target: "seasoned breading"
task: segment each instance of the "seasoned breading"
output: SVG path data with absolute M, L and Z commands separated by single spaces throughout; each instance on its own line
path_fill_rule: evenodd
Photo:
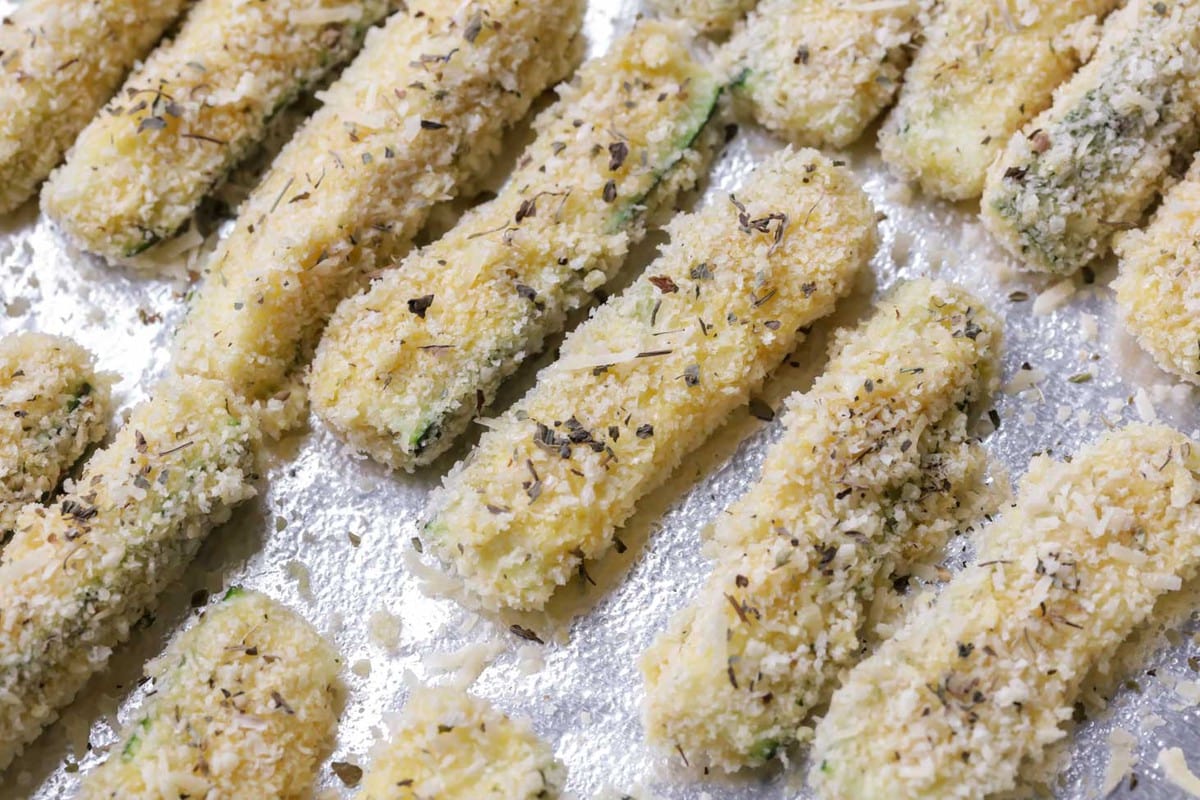
M 1195 244 L 1200 240 L 1200 161 L 1193 164 L 1186 178 L 1168 192 L 1149 225 L 1143 230 L 1120 234 L 1113 240 L 1119 266 L 1117 278 L 1111 284 L 1123 324 L 1161 367 L 1193 383 L 1200 383 L 1200 255 Z
M 1002 154 L 988 172 L 981 208 L 983 222 L 999 243 L 1031 270 L 1068 274 L 1107 253 L 1113 233 L 1137 224 L 1166 181 L 1174 159 L 1193 152 L 1200 130 L 1196 119 L 1200 106 L 1200 4 L 1175 0 L 1132 2 L 1106 19 L 1096 56 L 1055 93 L 1053 104 L 1009 140 Z
M 1039 763 L 1048 744 L 1064 736 L 1083 678 L 1151 614 L 1156 600 L 1195 574 L 1200 559 L 1200 449 L 1185 436 L 1162 426 L 1133 425 L 1106 435 L 1065 463 L 1041 455 L 1032 461 L 1015 504 L 979 534 L 978 560 L 952 579 L 930 608 L 913 617 L 900 632 L 854 669 L 833 696 L 828 713 L 817 726 L 809 779 L 822 798 L 907 800 L 911 798 L 977 798 L 1014 788 L 1019 765 Z
M 83 777 L 80 800 L 156 800 L 167 797 L 257 797 L 296 800 L 310 796 L 322 756 L 332 744 L 338 719 L 340 660 L 335 650 L 299 615 L 263 594 L 233 588 L 191 628 L 174 639 L 163 654 L 147 666 L 147 675 L 155 680 L 154 691 L 134 721 L 127 725 L 107 761 Z
M 1115 7 L 1117 0 L 1004 0 L 996 3 L 973 0 L 943 0 L 925 31 L 925 39 L 904 77 L 897 103 L 880 132 L 879 148 L 885 162 L 904 178 L 917 182 L 929 194 L 959 201 L 980 196 L 987 170 L 1009 140 L 1030 118 L 1050 106 L 1053 90 L 1072 76 L 1086 55 L 1079 51 L 1090 38 L 1084 32 Z
M 106 662 L 112 649 L 127 638 L 132 627 L 152 608 L 162 589 L 179 578 L 210 528 L 227 518 L 230 507 L 254 495 L 253 457 L 260 438 L 256 413 L 219 382 L 190 377 L 163 381 L 150 400 L 136 409 L 113 443 L 88 459 L 81 476 L 52 507 L 28 506 L 18 518 L 14 536 L 0 555 L 0 691 L 0 770 L 42 730 Z
M 357 800 L 422 800 L 435 797 L 439 800 L 554 800 L 560 796 L 566 770 L 554 758 L 552 749 L 537 737 L 526 720 L 513 720 L 487 703 L 460 690 L 448 688 L 416 688 L 408 700 L 389 741 L 378 745 L 371 765 L 365 775 Z
M 35 333 L 19 333 L 0 338 L 0 547 L 12 535 L 18 513 L 26 503 L 47 501 L 67 470 L 81 457 L 87 448 L 105 438 L 110 412 L 110 387 L 112 376 L 95 372 L 93 355 L 68 338 Z
M 324 104 L 281 152 L 257 189 L 243 204 L 233 231 L 206 267 L 205 282 L 192 299 L 188 315 L 175 343 L 175 371 L 222 379 L 248 395 L 262 398 L 277 392 L 290 371 L 316 339 L 329 313 L 373 270 L 389 264 L 405 251 L 435 204 L 452 197 L 468 179 L 482 174 L 498 151 L 503 130 L 526 113 L 537 94 L 565 75 L 575 60 L 583 7 L 581 0 L 416 0 L 369 34 L 362 52 L 323 96 Z
M 314 361 L 310 384 L 315 412 L 354 447 L 391 466 L 410 469 L 430 462 L 450 445 L 526 357 L 539 351 L 546 336 L 561 329 L 567 313 L 582 306 L 620 267 L 629 248 L 644 236 L 645 215 L 672 203 L 681 188 L 691 185 L 721 131 L 707 124 L 715 112 L 720 88 L 716 79 L 689 56 L 682 26 L 643 22 L 615 43 L 610 53 L 585 65 L 555 104 L 535 121 L 536 137 L 498 197 L 469 213 L 439 241 L 414 253 L 361 294 L 341 304 L 325 332 Z
M 844 147 L 853 143 L 893 98 L 908 59 L 906 48 L 916 31 L 921 0 L 887 0 L 865 3 L 860 0 L 763 0 L 725 46 L 721 56 L 729 71 L 734 99 L 761 125 L 800 146 Z
M 814 708 L 828 701 L 841 673 L 862 658 L 867 615 L 876 593 L 888 591 L 894 570 L 943 546 L 948 536 L 999 507 L 1004 491 L 987 485 L 987 457 L 967 431 L 969 409 L 995 384 L 1002 326 L 979 300 L 956 286 L 921 279 L 901 286 L 863 325 L 838 337 L 829 364 L 810 391 L 789 397 L 783 436 L 769 449 L 758 481 L 714 522 L 710 547 L 715 566 L 705 585 L 642 657 L 647 686 L 644 716 L 648 737 L 666 751 L 683 753 L 688 762 L 731 770 L 763 763 L 792 741 Z
M 134 63 L 145 56 L 187 4 L 186 0 L 94 0 L 84 3 L 55 0 L 25 0 L 0 26 L 0 148 L 0 214 L 7 214 L 28 199 L 55 167 L 78 134 L 110 98 Z
M 177 37 L 159 47 L 126 81 L 119 93 L 80 134 L 62 167 L 53 174 L 42 192 L 43 208 L 81 248 L 117 260 L 134 255 L 183 228 L 202 198 L 263 138 L 269 118 L 355 52 L 369 28 L 387 14 L 390 0 L 279 0 L 256 4 L 241 0 L 201 0 L 191 9 Z
M 657 485 L 752 393 L 795 345 L 796 330 L 830 313 L 871 254 L 876 240 L 873 208 L 849 172 L 815 151 L 783 152 L 768 159 L 738 193 L 670 223 L 671 242 L 630 288 L 602 305 L 564 341 L 559 360 L 539 373 L 537 384 L 516 406 L 492 422 L 473 453 L 451 473 L 431 502 L 432 513 L 422 539 L 463 581 L 488 607 L 538 608 L 589 559 L 603 554 L 641 496 Z

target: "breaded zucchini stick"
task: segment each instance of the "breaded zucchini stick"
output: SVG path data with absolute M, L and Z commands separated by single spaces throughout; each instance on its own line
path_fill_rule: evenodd
M 94 0 L 85 4 L 60 0 L 26 0 L 0 24 L 0 144 L 0 214 L 7 214 L 28 199 L 61 159 L 73 140 L 115 91 L 131 66 L 148 52 L 186 5 L 186 0 Z
M 565 768 L 555 760 L 552 749 L 538 738 L 527 721 L 511 719 L 485 701 L 451 688 L 416 688 L 405 705 L 390 741 L 379 746 L 370 769 L 366 773 L 357 800 L 419 800 L 436 797 L 440 800 L 553 800 L 559 796 L 565 779 Z
M 1106 15 L 1116 4 L 1116 0 L 945 0 L 936 10 L 924 42 L 905 75 L 897 103 L 880 132 L 879 145 L 884 160 L 901 176 L 917 183 L 928 193 L 957 201 L 980 196 L 987 169 L 1009 140 L 1029 119 L 1050 105 L 1054 89 L 1072 76 L 1082 61 L 1078 45 L 1072 41 L 1083 27 Z
M 558 102 L 536 121 L 537 138 L 497 198 L 469 214 L 441 240 L 413 254 L 364 293 L 342 303 L 327 328 L 314 361 L 310 395 L 316 412 L 353 446 L 394 467 L 412 468 L 429 462 L 448 447 L 526 356 L 539 352 L 546 335 L 561 330 L 566 313 L 583 305 L 620 267 L 631 244 L 643 237 L 645 211 L 669 205 L 680 189 L 693 184 L 718 131 L 707 123 L 717 107 L 718 81 L 690 57 L 681 26 L 642 21 L 605 56 L 585 65 Z
M 81 457 L 87 448 L 105 437 L 110 413 L 110 375 L 96 373 L 92 354 L 68 338 L 35 333 L 19 333 L 0 338 L 0 547 L 12 536 L 18 512 L 27 503 L 47 501 L 67 470 Z
M 831 312 L 875 247 L 875 225 L 871 205 L 849 172 L 814 151 L 782 152 L 765 161 L 738 192 L 693 214 L 677 217 L 668 227 L 672 241 L 629 289 L 600 306 L 562 345 L 560 360 L 540 372 L 536 386 L 513 408 L 490 424 L 474 452 L 450 474 L 431 502 L 433 513 L 422 538 L 487 607 L 541 608 L 557 586 L 572 578 L 584 560 L 603 554 L 641 496 L 657 485 L 749 396 L 795 345 L 797 330 Z
M 711 545 L 716 566 L 696 598 L 678 614 L 642 658 L 647 685 L 644 717 L 649 738 L 666 749 L 684 754 L 688 761 L 731 770 L 762 763 L 793 740 L 814 707 L 827 701 L 841 672 L 862 658 L 865 620 L 873 598 L 893 570 L 944 545 L 949 535 L 1000 505 L 999 493 L 986 485 L 987 455 L 967 432 L 969 407 L 994 385 L 1002 326 L 975 297 L 946 283 L 918 280 L 900 287 L 866 323 L 835 341 L 829 365 L 810 391 L 789 398 L 783 437 L 770 448 L 757 483 L 716 520 Z
M 1197 314 L 1200 303 L 1200 256 L 1195 243 L 1200 240 L 1200 162 L 1195 162 L 1184 180 L 1169 190 L 1149 225 L 1143 230 L 1119 234 L 1113 242 L 1119 261 L 1118 275 L 1112 285 L 1123 324 L 1160 367 L 1194 383 L 1200 382 L 1200 318 Z
M 152 608 L 161 589 L 178 578 L 211 526 L 225 520 L 232 505 L 253 496 L 253 457 L 259 438 L 257 417 L 246 404 L 219 382 L 190 377 L 163 381 L 151 400 L 137 408 L 111 445 L 90 457 L 79 480 L 50 509 L 30 505 L 18 519 L 15 535 L 0 555 L 0 701 L 0 770 L 41 730 L 107 660 L 110 650 L 128 637 L 131 627 Z
M 1200 552 L 1200 447 L 1183 435 L 1162 426 L 1134 425 L 1106 435 L 1065 464 L 1040 456 L 1032 461 L 1015 505 L 980 534 L 978 561 L 954 577 L 928 610 L 912 618 L 904 628 L 849 674 L 817 729 L 809 779 L 822 798 L 980 798 L 1014 787 L 1019 764 L 1040 762 L 1045 746 L 1062 737 L 1083 678 L 1151 614 L 1156 599 L 1196 573 Z
M 147 666 L 147 675 L 155 680 L 154 691 L 133 723 L 127 725 L 107 761 L 84 777 L 79 797 L 83 800 L 121 800 L 125 798 L 227 797 L 300 798 L 310 796 L 321 758 L 334 739 L 338 715 L 340 659 L 331 645 L 301 616 L 263 594 L 233 588 L 191 628 L 174 639 L 164 653 Z
M 1200 99 L 1200 4 L 1177 0 L 1131 2 L 1106 20 L 1095 57 L 1056 93 L 1053 104 L 1010 139 L 1001 157 L 990 168 L 981 205 L 982 221 L 1002 245 L 1031 270 L 1066 274 L 1107 253 L 1114 232 L 1139 223 L 1145 210 L 1162 188 L 1174 158 L 1192 152 L 1197 139 L 1197 104 Z
M 700 32 L 710 34 L 718 34 L 727 32 L 751 9 L 755 6 L 758 0 L 650 0 L 650 6 L 661 14 L 684 21 Z
M 434 204 L 453 196 L 466 181 L 483 173 L 500 146 L 502 130 L 525 114 L 536 95 L 567 73 L 574 61 L 583 3 L 579 0 L 413 0 L 381 29 L 370 31 L 363 51 L 323 96 L 325 104 L 282 151 L 259 187 L 244 203 L 234 229 L 208 265 L 205 282 L 194 298 L 175 345 L 175 371 L 219 378 L 255 398 L 274 394 L 339 301 L 373 269 L 389 264 L 405 251 Z
M 199 0 L 174 40 L 160 47 L 128 79 L 119 93 L 81 133 L 67 156 L 66 164 L 53 174 L 42 192 L 43 208 L 81 248 L 117 260 L 136 254 L 181 229 L 202 199 L 263 138 L 268 120 L 302 91 L 355 53 L 368 28 L 388 13 L 389 0 L 276 0 L 264 4 L 235 0 Z
M 906 47 L 915 32 L 920 0 L 885 0 L 876 3 L 859 0 L 763 0 L 725 46 L 722 56 L 731 77 L 733 97 L 746 113 L 763 126 L 800 146 L 843 147 L 853 143 L 892 99 L 908 59 Z

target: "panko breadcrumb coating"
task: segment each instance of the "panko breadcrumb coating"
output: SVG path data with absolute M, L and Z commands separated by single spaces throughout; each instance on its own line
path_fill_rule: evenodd
M 191 628 L 174 639 L 163 654 L 149 664 L 145 673 L 155 681 L 154 691 L 102 765 L 83 777 L 80 800 L 157 800 L 161 798 L 257 797 L 296 800 L 310 796 L 321 758 L 333 743 L 338 716 L 340 660 L 335 650 L 298 614 L 264 595 L 234 587 Z
M 18 512 L 27 503 L 48 501 L 65 473 L 83 454 L 87 448 L 105 438 L 110 412 L 110 375 L 96 373 L 92 354 L 68 338 L 37 333 L 18 333 L 0 338 L 0 548 L 13 533 Z
M 565 768 L 555 760 L 552 749 L 537 737 L 526 720 L 513 720 L 484 701 L 455 688 L 416 688 L 407 702 L 389 741 L 378 744 L 371 766 L 366 772 L 357 800 L 539 800 L 557 800 L 565 780 Z
M 200 0 L 190 11 L 177 37 L 159 47 L 128 79 L 116 96 L 80 134 L 62 167 L 53 174 L 42 192 L 43 208 L 81 248 L 116 261 L 134 255 L 182 228 L 204 196 L 263 138 L 269 118 L 355 52 L 368 28 L 388 13 L 390 0 L 277 0 L 259 4 L 243 0 Z
M 969 408 L 995 386 L 1002 326 L 975 296 L 946 283 L 919 280 L 903 285 L 861 326 L 838 337 L 833 346 L 830 363 L 810 391 L 789 397 L 783 436 L 768 450 L 759 481 L 715 520 L 710 547 L 715 566 L 706 583 L 642 657 L 647 686 L 644 715 L 648 738 L 666 751 L 682 753 L 689 762 L 730 770 L 761 764 L 794 740 L 813 709 L 827 702 L 841 674 L 864 655 L 868 612 L 876 593 L 889 591 L 895 570 L 942 547 L 949 536 L 999 507 L 1004 493 L 987 485 L 987 455 L 967 431 Z
M 1161 426 L 1134 425 L 1105 435 L 1064 463 L 1040 455 L 1032 461 L 1015 504 L 979 534 L 978 561 L 955 576 L 928 609 L 911 618 L 903 629 L 851 672 L 833 698 L 827 715 L 817 726 L 809 779 L 821 798 L 851 800 L 983 797 L 1014 788 L 1019 765 L 1040 763 L 1046 746 L 1064 736 L 1083 679 L 1152 613 L 1156 599 L 1196 574 L 1200 557 L 1200 447 L 1181 434 Z
M 708 123 L 716 111 L 720 83 L 688 54 L 686 33 L 680 26 L 644 21 L 615 43 L 609 54 L 588 63 L 562 91 L 562 98 L 535 121 L 536 137 L 498 197 L 469 213 L 439 241 L 414 253 L 360 295 L 342 303 L 327 327 L 315 357 L 310 384 L 315 413 L 357 449 L 390 466 L 408 469 L 427 464 L 447 449 L 525 357 L 539 352 L 546 336 L 561 329 L 567 313 L 583 305 L 619 269 L 630 247 L 644 236 L 646 214 L 670 205 L 681 188 L 692 185 L 721 131 Z
M 0 25 L 0 149 L 0 214 L 7 214 L 28 199 L 58 163 L 75 138 L 112 95 L 135 62 L 145 56 L 187 4 L 186 0 L 90 0 L 84 3 L 61 0 L 24 0 Z
M 453 197 L 465 182 L 482 174 L 498 151 L 504 129 L 521 118 L 539 93 L 565 75 L 576 60 L 583 0 L 414 0 L 368 36 L 363 51 L 322 96 L 324 104 L 281 152 L 262 182 L 242 206 L 234 229 L 211 260 L 175 344 L 175 372 L 218 378 L 256 399 L 274 394 L 317 337 L 328 315 L 372 270 L 389 265 L 404 252 L 436 203 Z
M 137 407 L 112 444 L 89 458 L 78 481 L 67 485 L 65 494 L 52 507 L 28 506 L 17 520 L 15 535 L 0 555 L 0 736 L 0 770 L 58 714 L 93 674 L 104 667 L 113 648 L 128 638 L 132 627 L 152 609 L 160 592 L 179 578 L 210 528 L 226 519 L 232 506 L 254 495 L 253 458 L 260 439 L 256 413 L 220 382 L 191 377 L 160 382 L 151 400 Z
M 872 2 L 857 0 L 763 0 L 725 46 L 721 56 L 731 77 L 733 97 L 759 124 L 799 146 L 844 147 L 853 143 L 892 100 L 909 57 L 906 49 L 916 31 L 922 0 L 887 0 Z
M 1114 232 L 1137 225 L 1167 179 L 1175 159 L 1191 155 L 1198 140 L 1200 103 L 1200 4 L 1175 0 L 1131 2 L 1105 20 L 1096 56 L 1055 93 L 1053 104 L 1014 135 L 988 173 L 980 210 L 984 224 L 1001 245 L 1033 271 L 1067 274 L 1106 254 Z
M 694 213 L 676 217 L 668 227 L 671 242 L 630 288 L 601 306 L 563 342 L 559 360 L 540 372 L 535 387 L 507 413 L 490 423 L 474 452 L 446 478 L 443 488 L 431 498 L 431 515 L 422 538 L 427 548 L 439 556 L 486 607 L 541 608 L 555 589 L 576 574 L 584 560 L 602 555 L 643 494 L 663 482 L 681 460 L 742 405 L 795 345 L 798 329 L 830 313 L 872 253 L 876 242 L 874 209 L 849 172 L 813 150 L 779 153 L 765 161 L 737 192 Z
M 719 34 L 727 32 L 751 9 L 755 6 L 758 0 L 650 0 L 650 6 L 660 14 L 685 21 L 696 30 L 709 34 Z
M 1196 249 L 1200 236 L 1200 162 L 1195 162 L 1185 179 L 1168 192 L 1149 225 L 1143 230 L 1120 234 L 1113 240 L 1119 266 L 1117 277 L 1112 284 L 1123 325 L 1161 367 L 1192 383 L 1200 383 L 1200 252 Z
M 1116 0 L 1020 0 L 995 3 L 976 0 L 945 0 L 935 10 L 923 42 L 905 76 L 897 103 L 880 132 L 879 148 L 885 162 L 904 178 L 917 182 L 926 193 L 959 201 L 980 196 L 988 167 L 1023 124 L 1050 105 L 1054 89 L 1072 76 L 1088 53 L 1080 53 L 1089 41 L 1088 31 L 1116 5 Z

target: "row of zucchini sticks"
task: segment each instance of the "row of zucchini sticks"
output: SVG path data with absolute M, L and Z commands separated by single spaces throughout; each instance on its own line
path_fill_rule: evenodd
M 1193 244 L 1200 236 L 1200 167 L 1187 168 L 1200 144 L 1200 6 L 1192 0 L 1120 3 L 1115 0 L 1003 0 L 880 0 L 831 2 L 775 0 L 656 0 L 656 5 L 707 32 L 732 33 L 720 52 L 735 100 L 762 125 L 798 145 L 843 147 L 858 139 L 881 111 L 895 100 L 878 133 L 879 152 L 895 174 L 920 186 L 928 195 L 954 201 L 979 200 L 982 221 L 997 242 L 1027 270 L 1068 276 L 1115 251 L 1120 271 L 1113 285 L 1121 321 L 1161 368 L 1186 381 L 1200 382 L 1199 257 Z
M 53 718 L 185 567 L 208 527 L 253 493 L 254 460 L 268 416 L 333 313 L 308 379 L 317 413 L 351 442 L 394 467 L 415 468 L 447 448 L 509 373 L 615 272 L 651 216 L 697 179 L 715 144 L 722 79 L 690 56 L 676 27 L 644 21 L 579 72 L 534 124 L 535 139 L 496 198 L 473 210 L 440 241 L 401 257 L 434 204 L 460 192 L 491 163 L 503 130 L 526 113 L 534 96 L 570 71 L 578 49 L 579 3 L 415 0 L 367 35 L 363 51 L 323 95 L 323 106 L 280 153 L 210 263 L 175 345 L 171 374 L 51 507 L 24 505 L 0 559 L 0 683 L 0 762 L 6 763 Z M 605 552 L 637 502 L 755 391 L 794 346 L 799 330 L 830 313 L 874 250 L 874 211 L 843 165 L 804 149 L 771 157 L 734 195 L 670 222 L 671 242 L 631 287 L 598 307 L 569 337 L 529 394 L 498 419 L 433 500 L 422 537 L 488 608 L 538 608 L 589 559 Z M 647 657 L 647 721 L 652 737 L 724 767 L 764 761 L 789 741 L 859 652 L 860 618 L 889 566 L 937 544 L 997 498 L 983 479 L 987 459 L 966 433 L 966 410 L 993 379 L 998 325 L 975 298 L 948 285 L 918 282 L 902 288 L 866 329 L 844 336 L 826 377 L 790 405 L 786 428 L 800 443 L 771 455 L 780 465 L 729 515 L 711 582 Z M 1114 433 L 1069 463 L 1033 468 L 1017 505 L 986 530 L 999 556 L 956 577 L 943 597 L 852 672 L 817 730 L 814 781 L 829 798 L 999 790 L 1011 785 L 1018 761 L 1036 757 L 1076 695 L 1083 672 L 1148 615 L 1153 599 L 1190 575 L 1200 557 L 1190 516 L 1195 472 L 1189 441 L 1163 427 Z M 1020 687 L 978 688 L 1000 682 L 1030 637 L 1049 660 L 1073 658 L 1080 668 L 1050 675 L 1031 665 Z M 894 724 L 878 746 L 913 759 L 912 769 L 894 770 L 853 727 L 870 701 Z M 132 114 L 143 134 L 171 129 L 170 101 L 155 96 Z M 697 719 L 675 693 L 688 682 L 703 684 L 714 707 Z M 892 713 L 888 703 L 920 703 L 927 686 L 940 686 L 924 715 Z M 1081 606 L 1105 623 L 1097 628 L 1066 625 Z M 203 781 L 215 764 L 205 759 L 180 769 Z M 277 689 L 267 705 L 286 714 L 292 703 Z M 754 72 L 742 70 L 731 90 L 754 86 Z M 868 3 L 872 16 L 907 4 Z M 997 747 L 970 746 L 985 728 Z M 357 295 L 367 277 L 398 263 Z M 1138 602 L 1111 603 L 1124 590 Z
M 491 167 L 505 130 L 526 114 L 537 95 L 571 73 L 581 48 L 582 3 L 551 0 L 413 0 L 391 14 L 382 26 L 369 27 L 384 12 L 374 4 L 246 4 L 201 1 L 191 8 L 177 33 L 128 78 L 154 88 L 120 92 L 94 123 L 97 163 L 76 167 L 85 173 L 114 168 L 104 149 L 118 140 L 122 150 L 142 148 L 149 138 L 172 132 L 181 142 L 156 139 L 174 159 L 195 156 L 194 146 L 214 147 L 228 165 L 233 130 L 223 98 L 246 104 L 241 148 L 259 135 L 265 114 L 305 84 L 288 78 L 286 92 L 266 98 L 259 89 L 282 82 L 256 79 L 262 61 L 247 70 L 249 52 L 308 58 L 312 44 L 276 41 L 278 32 L 246 17 L 253 35 L 233 37 L 237 25 L 208 16 L 224 9 L 235 15 L 286 12 L 272 24 L 290 34 L 318 25 L 330 67 L 362 38 L 362 51 L 321 95 L 323 105 L 296 133 L 242 207 L 232 233 L 210 262 L 182 330 L 167 374 L 106 446 L 90 454 L 58 497 L 48 498 L 64 466 L 79 455 L 58 439 L 99 440 L 90 420 L 70 419 L 78 434 L 46 419 L 45 464 L 28 459 L 11 490 L 19 504 L 0 555 L 0 761 L 6 768 L 107 661 L 170 584 L 179 580 L 207 533 L 254 493 L 263 437 L 277 432 L 294 369 L 336 302 L 405 250 L 436 204 L 455 196 Z M 328 668 L 305 661 L 285 667 L 300 674 L 293 699 L 283 683 L 256 697 L 251 714 L 230 707 L 204 730 L 230 739 L 213 759 L 187 748 L 190 714 L 210 703 L 186 694 L 204 682 L 189 674 L 162 714 L 161 748 L 123 745 L 94 776 L 93 796 L 157 796 L 161 784 L 186 795 L 257 796 L 260 786 L 278 786 L 280 797 L 303 796 L 312 781 L 288 763 L 314 771 L 321 730 L 288 733 L 281 720 L 246 738 L 241 729 L 261 725 L 260 713 L 301 714 L 323 727 Z M 112 31 L 147 13 L 136 3 L 95 4 L 113 16 L 79 30 L 52 25 L 55 3 L 23 4 L 0 30 L 26 32 L 5 45 L 4 66 L 13 68 L 14 106 L 40 115 L 42 132 L 74 124 L 57 110 L 71 97 L 46 72 L 31 72 L 26 46 L 55 51 L 63 62 L 106 53 Z M 51 396 L 71 413 L 106 419 L 107 377 L 72 382 L 63 375 Z M 98 180 L 107 187 L 159 197 L 158 189 L 132 190 L 132 183 L 168 176 L 180 188 L 198 167 L 170 169 L 144 151 L 137 168 Z M 104 221 L 101 238 L 127 253 L 178 223 L 165 224 L 151 237 L 123 241 Z M 277 655 L 227 667 L 253 683 L 252 673 Z M 300 641 L 294 650 L 320 660 L 329 652 Z M 192 55 L 193 48 L 231 62 L 223 66 Z M 80 213 L 123 205 L 114 198 Z M 294 79 L 304 71 L 292 66 L 278 70 Z M 134 117 L 131 137 L 115 133 Z M 197 197 L 207 191 L 181 188 L 179 196 Z M 168 206 L 133 203 L 139 213 Z M 255 752 L 272 745 L 280 759 Z M 159 64 L 177 71 L 148 75 Z M 42 107 L 43 93 L 59 99 Z M 145 741 L 136 729 L 126 741 Z

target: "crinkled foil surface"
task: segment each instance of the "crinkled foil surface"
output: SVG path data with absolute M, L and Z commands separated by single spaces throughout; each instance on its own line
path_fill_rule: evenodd
M 646 498 L 621 535 L 628 549 L 587 567 L 595 586 L 580 580 L 561 590 L 548 614 L 491 620 L 421 591 L 432 572 L 412 546 L 425 497 L 466 446 L 416 476 L 392 474 L 348 452 L 316 422 L 270 449 L 258 497 L 213 533 L 182 582 L 164 598 L 152 623 L 137 632 L 57 723 L 0 778 L 0 798 L 69 798 L 82 772 L 100 760 L 142 700 L 141 668 L 191 616 L 205 595 L 237 583 L 262 590 L 298 609 L 336 643 L 346 661 L 348 696 L 335 751 L 321 772 L 319 797 L 350 795 L 328 764 L 337 760 L 367 765 L 370 748 L 416 681 L 470 680 L 472 657 L 483 667 L 472 689 L 507 711 L 529 717 L 568 768 L 573 796 L 589 799 L 607 791 L 682 800 L 803 797 L 804 751 L 792 752 L 791 765 L 725 780 L 696 774 L 645 744 L 639 720 L 641 653 L 707 573 L 699 547 L 704 526 L 753 481 L 766 446 L 780 431 L 742 411 L 658 492 Z M 1108 285 L 1113 268 L 1099 268 L 1091 285 L 1077 275 L 1071 287 L 1058 285 L 1035 314 L 1035 303 L 1053 284 L 1018 274 L 981 231 L 974 208 L 929 202 L 887 175 L 871 145 L 846 155 L 880 212 L 881 247 L 859 289 L 835 317 L 818 325 L 761 394 L 776 409 L 789 392 L 807 386 L 824 365 L 829 332 L 864 315 L 871 299 L 902 279 L 929 274 L 969 285 L 1006 319 L 1005 382 L 1032 368 L 1033 389 L 998 393 L 993 402 L 1002 425 L 984 441 L 998 464 L 1019 479 L 1032 453 L 1069 454 L 1114 424 L 1155 415 L 1192 434 L 1200 422 L 1195 394 L 1156 369 L 1118 325 Z M 144 398 L 153 378 L 164 370 L 171 333 L 184 313 L 185 295 L 199 270 L 199 251 L 181 255 L 166 279 L 107 267 L 67 246 L 32 204 L 0 224 L 0 332 L 30 329 L 73 336 L 97 353 L 102 368 L 117 372 L 122 410 Z M 1101 797 L 1114 727 L 1136 735 L 1133 770 L 1109 797 L 1183 797 L 1155 764 L 1160 748 L 1179 746 L 1200 772 L 1200 710 L 1192 687 L 1200 678 L 1200 624 L 1193 586 L 1147 634 L 1148 654 L 1124 666 L 1108 704 L 1089 703 L 1060 757 L 1066 765 L 1050 789 L 1057 798 Z M 777 143 L 745 124 L 715 164 L 699 202 L 721 201 Z M 640 10 L 631 0 L 591 0 L 586 26 L 590 54 L 601 53 Z M 662 236 L 652 237 L 626 265 L 626 280 L 647 264 Z M 528 386 L 544 355 L 508 387 L 500 402 L 509 403 Z M 538 633 L 546 645 L 523 641 L 508 631 L 514 621 Z M 965 547 L 952 545 L 945 563 L 951 570 L 961 564 Z M 0 0 L 0 14 L 11 10 L 12 0 Z

